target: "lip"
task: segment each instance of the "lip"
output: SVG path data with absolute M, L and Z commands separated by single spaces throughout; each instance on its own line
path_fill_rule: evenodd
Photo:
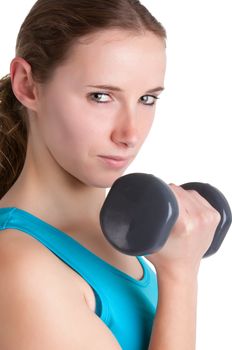
M 129 160 L 129 158 L 124 158 L 117 156 L 99 156 L 104 162 L 106 165 L 116 169 L 124 167 L 128 164 Z
M 129 160 L 129 156 L 128 158 L 124 157 L 116 156 L 112 155 L 108 155 L 106 156 L 99 156 L 101 157 L 109 159 L 111 159 L 119 161 L 125 161 Z

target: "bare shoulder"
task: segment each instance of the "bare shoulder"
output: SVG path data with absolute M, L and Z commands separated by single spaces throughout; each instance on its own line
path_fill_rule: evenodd
M 64 282 L 64 278 L 68 280 L 69 278 L 69 271 L 74 273 L 71 269 L 46 247 L 41 243 L 32 237 L 30 235 L 15 229 L 7 229 L 0 231 L 0 265 L 5 265 L 18 270 L 18 272 L 27 273 L 32 277 L 36 270 L 41 271 L 42 275 L 46 274 L 50 275 L 50 278 L 55 278 Z M 75 274 L 78 283 L 78 287 L 81 288 L 81 282 L 83 279 L 77 274 Z
M 74 288 L 69 276 L 64 272 L 63 266 L 55 263 L 53 255 L 49 255 L 44 248 L 31 237 L 21 234 L 17 230 L 9 229 L 0 232 L 0 330 L 0 349 L 37 350 L 38 349 L 51 350 L 67 349 L 71 350 L 86 349 L 105 349 L 117 350 L 121 349 L 115 337 L 106 326 L 88 306 L 85 299 L 85 295 L 80 283 L 80 288 Z
M 28 281 L 36 275 L 42 282 L 49 278 L 50 283 L 54 283 L 59 286 L 59 290 L 64 288 L 69 298 L 75 302 L 75 293 L 80 292 L 82 293 L 88 305 L 93 312 L 95 309 L 95 299 L 93 291 L 86 281 L 77 273 L 60 259 L 41 243 L 32 237 L 30 235 L 15 229 L 7 229 L 0 231 L 0 268 L 8 269 L 16 273 L 28 278 Z

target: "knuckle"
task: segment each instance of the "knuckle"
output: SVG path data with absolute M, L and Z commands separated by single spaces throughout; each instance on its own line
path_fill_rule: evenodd
M 213 211 L 213 217 L 216 222 L 219 223 L 221 219 L 221 215 L 215 208 Z
M 180 236 L 188 234 L 192 227 L 193 223 L 191 219 L 186 217 L 185 215 L 180 215 L 182 216 L 179 216 L 178 220 L 174 226 L 174 230 L 177 235 Z
M 210 223 L 212 221 L 213 215 L 212 211 L 210 210 L 202 209 L 204 210 L 201 210 L 198 214 L 198 223 L 206 225 Z
M 191 234 L 194 228 L 194 224 L 193 221 L 189 220 L 188 221 L 186 220 L 182 220 L 184 221 L 180 222 L 178 229 L 179 229 L 179 236 L 187 236 Z
M 221 218 L 221 216 L 219 212 L 213 208 L 213 209 L 204 210 L 206 209 L 200 211 L 198 215 L 198 222 L 199 222 L 206 225 L 212 222 L 215 223 L 219 223 Z

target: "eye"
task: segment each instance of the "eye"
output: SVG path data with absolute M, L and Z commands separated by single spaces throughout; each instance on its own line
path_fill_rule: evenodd
M 148 100 L 150 98 L 155 99 L 153 102 L 149 103 L 145 103 L 145 105 L 152 106 L 155 104 L 157 99 L 159 99 L 159 97 L 152 95 L 145 95 L 142 97 L 146 97 L 149 98 L 145 100 Z
M 93 100 L 98 103 L 108 103 L 108 101 L 99 101 L 102 97 L 103 96 L 108 96 L 110 95 L 103 93 L 99 92 L 96 92 L 89 94 L 89 97 Z
M 100 92 L 93 92 L 95 93 L 91 93 L 87 96 L 89 96 L 91 100 L 95 101 L 97 103 L 107 103 L 110 101 L 103 100 L 103 101 L 101 100 L 103 96 L 108 96 L 109 98 L 109 94 L 104 93 Z M 158 98 L 159 100 L 159 97 L 152 95 L 145 95 L 141 98 L 147 97 L 147 99 L 144 99 L 149 101 L 149 97 L 151 99 L 152 97 L 153 101 L 154 102 L 149 103 L 145 103 L 145 105 L 149 106 L 153 106 L 155 103 Z

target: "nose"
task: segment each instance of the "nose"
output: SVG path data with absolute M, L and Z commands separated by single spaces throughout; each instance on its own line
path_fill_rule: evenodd
M 139 141 L 139 120 L 138 116 L 135 111 L 128 110 L 124 110 L 119 112 L 120 116 L 115 118 L 115 125 L 112 132 L 112 136 L 111 137 L 114 142 L 118 144 L 122 144 L 132 148 L 136 146 Z

